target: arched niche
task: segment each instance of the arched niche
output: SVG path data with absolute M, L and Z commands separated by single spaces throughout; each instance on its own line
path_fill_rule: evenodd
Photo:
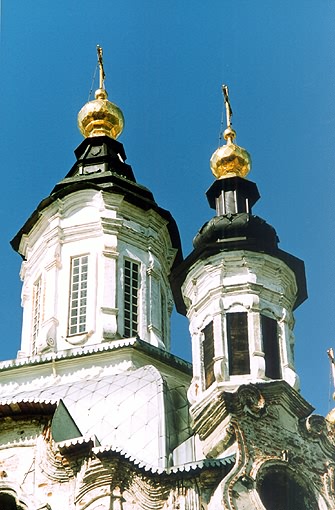
M 5 491 L 7 490 L 1 490 L 0 493 L 0 509 L 3 510 L 27 510 L 27 507 L 25 505 L 18 501 L 15 492 L 11 490 Z
M 266 510 L 318 510 L 319 507 L 311 490 L 303 480 L 296 474 L 292 472 L 284 466 L 271 466 L 264 470 L 258 480 L 257 485 L 257 491 L 263 505 Z

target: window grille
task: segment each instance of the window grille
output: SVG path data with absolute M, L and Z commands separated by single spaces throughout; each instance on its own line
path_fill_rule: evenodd
M 202 330 L 203 336 L 203 357 L 205 377 L 205 387 L 207 388 L 215 381 L 214 370 L 214 335 L 213 322 L 211 322 Z
M 33 289 L 33 316 L 32 339 L 32 354 L 36 354 L 36 341 L 40 330 L 41 320 L 41 296 L 42 280 L 40 276 L 35 283 Z
M 71 264 L 70 297 L 69 329 L 69 334 L 73 335 L 85 332 L 86 331 L 87 309 L 87 289 L 88 267 L 88 255 L 72 258 Z
M 125 260 L 124 263 L 124 337 L 131 337 L 137 335 L 138 327 L 138 302 L 139 280 L 139 264 L 133 261 Z
M 246 312 L 236 312 L 226 314 L 227 326 L 228 354 L 229 358 L 229 371 L 230 375 L 235 375 L 250 374 L 250 368 L 249 344 L 248 339 L 248 321 Z

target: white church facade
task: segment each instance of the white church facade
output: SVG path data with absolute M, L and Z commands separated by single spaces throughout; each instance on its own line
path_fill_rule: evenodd
M 250 155 L 234 142 L 236 133 L 232 130 L 228 89 L 224 88 L 227 116 L 226 143 L 212 155 L 211 166 L 215 179 L 206 196 L 215 214 L 196 234 L 193 252 L 183 259 L 178 228 L 171 214 L 156 203 L 151 192 L 137 182 L 122 145 L 116 139 L 123 129 L 123 115 L 119 108 L 108 100 L 104 84 L 102 52 L 99 48 L 100 84 L 95 99 L 84 106 L 77 117 L 84 139 L 75 151 L 76 161 L 66 176 L 38 206 L 11 242 L 22 258 L 21 270 L 23 318 L 21 347 L 15 360 L 0 362 L 0 510 L 215 510 L 219 509 L 240 510 L 329 510 L 335 508 L 335 451 L 334 420 L 317 415 L 299 392 L 299 378 L 294 365 L 294 311 L 307 297 L 304 263 L 279 248 L 275 229 L 251 211 L 259 196 L 256 184 L 246 179 L 250 166 Z M 170 317 L 174 305 L 189 320 L 192 349 L 192 365 L 170 353 Z

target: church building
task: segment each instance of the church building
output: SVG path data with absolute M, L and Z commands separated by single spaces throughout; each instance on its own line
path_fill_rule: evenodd
M 171 214 L 157 204 L 151 191 L 137 181 L 122 144 L 117 139 L 124 127 L 122 110 L 108 100 L 101 48 L 97 47 L 101 82 L 93 100 L 82 106 L 77 122 L 85 140 L 75 149 L 75 165 L 38 206 L 12 240 L 12 246 L 22 258 L 21 272 L 23 317 L 21 346 L 16 359 L 0 362 L 0 510 L 326 510 L 335 509 L 335 416 L 320 417 L 299 392 L 299 377 L 294 364 L 294 311 L 307 297 L 304 262 L 279 248 L 275 228 L 252 212 L 260 196 L 256 184 L 246 178 L 252 165 L 248 152 L 236 144 L 227 86 L 223 86 L 227 123 L 223 145 L 215 151 L 209 162 L 215 178 L 207 193 L 209 221 L 195 234 L 193 251 L 183 258 L 178 228 Z M 190 337 L 182 340 L 192 343 L 192 365 L 170 353 L 170 318 L 173 306 L 189 320 Z

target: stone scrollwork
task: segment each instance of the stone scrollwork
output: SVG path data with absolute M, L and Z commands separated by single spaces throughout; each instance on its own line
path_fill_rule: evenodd
M 41 329 L 41 331 L 37 339 L 37 354 L 43 354 L 49 352 L 56 351 L 56 343 L 57 331 L 58 321 L 54 318 L 50 318 Z
M 250 385 L 248 386 L 243 386 L 239 389 L 238 394 L 238 400 L 237 407 L 248 412 L 253 415 L 259 417 L 264 414 L 266 405 L 264 396 L 261 393 L 256 387 Z
M 324 477 L 324 483 L 326 491 L 328 494 L 330 498 L 334 499 L 335 495 L 335 466 L 334 464 L 329 462 L 328 464 L 327 462 L 327 470 Z
M 306 425 L 306 429 L 309 434 L 314 437 L 318 437 L 325 433 L 326 433 L 326 421 L 324 417 L 319 415 L 314 414 L 316 415 L 311 415 L 307 418 L 305 423 Z

